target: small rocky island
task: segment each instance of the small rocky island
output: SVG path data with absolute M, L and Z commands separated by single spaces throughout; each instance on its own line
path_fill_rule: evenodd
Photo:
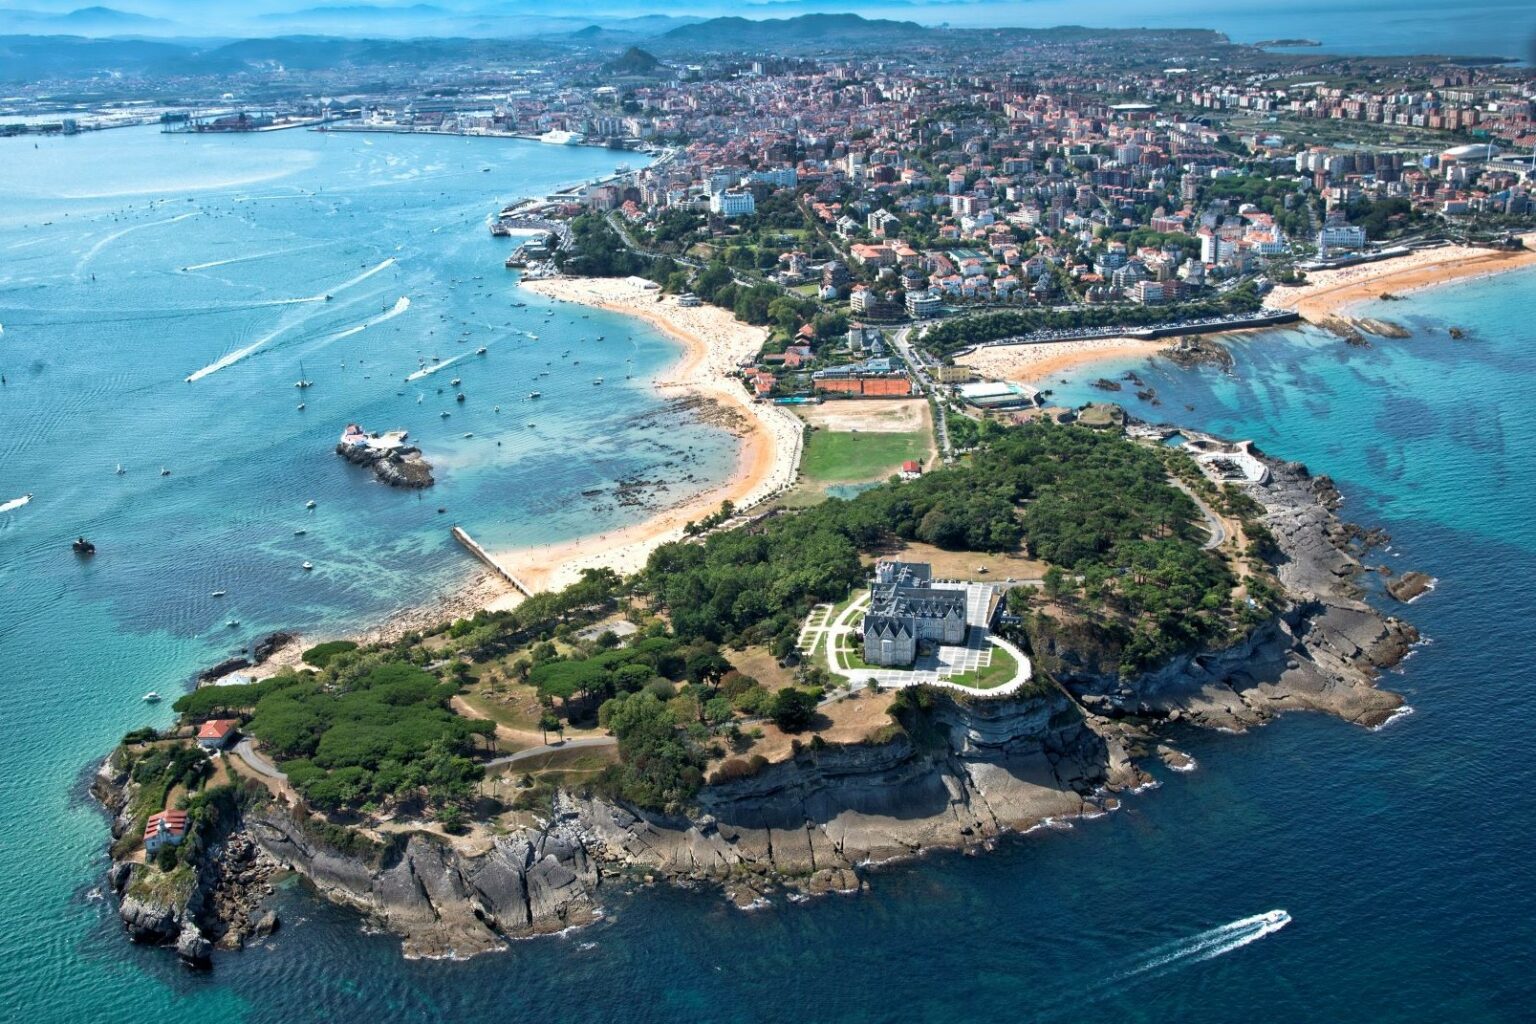
M 378 478 L 391 486 L 413 489 L 427 488 L 435 484 L 430 463 L 423 456 L 419 448 L 408 443 L 408 432 L 401 430 L 370 434 L 357 424 L 348 424 L 336 446 L 336 452 L 348 461 L 358 465 L 370 467 Z

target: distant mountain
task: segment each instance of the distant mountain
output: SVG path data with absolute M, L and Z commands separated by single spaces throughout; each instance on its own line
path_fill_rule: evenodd
M 756 50 L 841 44 L 850 45 L 910 41 L 926 37 L 930 30 L 914 22 L 864 18 L 855 14 L 808 14 L 790 18 L 754 20 L 738 17 L 722 17 L 672 29 L 659 37 L 665 44 L 709 49 Z
M 653 55 L 640 47 L 631 46 L 624 54 L 604 66 L 604 71 L 610 74 L 625 76 L 642 76 L 654 74 L 662 67 L 661 62 Z
M 152 34 L 175 25 L 171 21 L 101 6 L 79 8 L 63 14 L 37 11 L 0 10 L 0 32 L 50 34 L 63 33 L 95 36 L 121 34 Z

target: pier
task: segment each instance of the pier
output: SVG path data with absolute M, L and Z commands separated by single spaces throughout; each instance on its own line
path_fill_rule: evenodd
M 452 535 L 457 542 L 497 575 L 505 580 L 526 597 L 533 597 L 533 591 L 517 577 L 493 559 L 491 555 L 458 525 L 454 525 L 451 530 Z

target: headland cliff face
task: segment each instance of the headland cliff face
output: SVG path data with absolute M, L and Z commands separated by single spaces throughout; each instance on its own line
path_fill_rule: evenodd
M 1154 671 L 1128 680 L 1061 660 L 1061 669 L 1028 694 L 989 699 L 932 691 L 877 741 L 842 746 L 813 743 L 747 777 L 705 786 L 687 815 L 663 816 L 577 793 L 559 792 L 541 826 L 476 841 L 423 832 L 393 835 L 385 842 L 336 842 L 346 829 L 319 830 L 274 799 L 246 806 L 228 834 L 254 848 L 261 861 L 299 872 L 326 898 L 357 909 L 401 936 L 407 956 L 465 957 L 505 947 L 511 938 L 585 924 L 599 912 L 603 884 L 622 878 L 717 884 L 738 905 L 749 906 L 778 889 L 814 894 L 866 887 L 868 866 L 936 849 L 984 845 L 999 835 L 1054 821 L 1112 812 L 1123 794 L 1149 781 L 1137 761 L 1156 755 L 1177 768 L 1191 765 L 1171 744 L 1189 728 L 1247 729 L 1287 710 L 1322 710 L 1366 726 L 1380 725 L 1403 705 L 1400 696 L 1375 687 L 1376 676 L 1401 659 L 1418 636 L 1411 626 L 1379 613 L 1362 599 L 1362 565 L 1355 549 L 1360 533 L 1339 523 L 1337 490 L 1299 465 L 1269 462 L 1273 480 L 1257 494 L 1280 552 L 1278 572 L 1289 596 L 1281 611 L 1231 647 L 1182 656 Z M 190 920 L 208 934 L 230 927 L 191 895 L 176 913 L 132 895 L 132 866 L 112 866 L 125 924 L 137 938 L 178 943 Z M 199 877 L 193 893 L 216 888 Z

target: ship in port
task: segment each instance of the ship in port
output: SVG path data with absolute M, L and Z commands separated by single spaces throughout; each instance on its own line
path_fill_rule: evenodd
M 557 129 L 552 129 L 537 137 L 539 142 L 555 145 L 579 145 L 583 140 L 583 136 L 578 133 Z

